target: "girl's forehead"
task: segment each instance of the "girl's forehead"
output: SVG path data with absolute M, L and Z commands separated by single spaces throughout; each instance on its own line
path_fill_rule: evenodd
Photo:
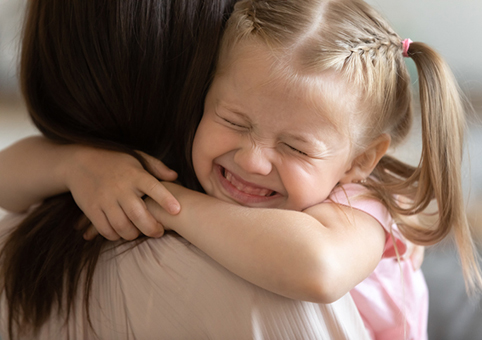
M 231 84 L 237 85 L 249 83 L 251 87 L 250 91 L 254 92 L 267 89 L 284 93 L 287 98 L 303 96 L 303 102 L 312 108 L 314 113 L 320 115 L 334 126 L 336 130 L 350 139 L 356 135 L 356 127 L 362 123 L 358 118 L 362 113 L 361 91 L 354 85 L 349 83 L 340 72 L 334 70 L 312 71 L 303 68 L 294 55 L 290 55 L 289 51 L 268 47 L 258 40 L 242 41 L 234 46 L 231 50 L 221 54 L 219 65 L 216 76 L 229 79 Z

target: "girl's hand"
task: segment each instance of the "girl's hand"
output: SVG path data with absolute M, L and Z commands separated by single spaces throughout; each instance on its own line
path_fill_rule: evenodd
M 157 221 L 163 225 L 164 230 L 171 230 L 176 231 L 175 229 L 176 224 L 172 223 L 173 219 L 178 219 L 182 215 L 177 213 L 177 216 L 172 216 L 175 214 L 171 214 L 157 202 L 148 196 L 144 201 L 149 212 Z M 182 186 L 178 184 L 169 182 L 162 182 L 161 184 L 175 197 L 181 202 L 185 199 L 185 197 L 193 193 L 193 191 Z M 188 213 L 188 210 L 183 210 L 184 214 Z
M 134 240 L 141 233 L 151 237 L 159 237 L 163 235 L 164 231 L 163 225 L 154 219 L 142 198 L 146 195 L 150 197 L 164 209 L 171 214 L 176 214 L 181 210 L 178 202 L 173 196 L 157 179 L 171 181 L 176 179 L 177 174 L 168 168 L 159 160 L 141 152 L 155 177 L 145 170 L 135 158 L 127 154 L 81 146 L 74 152 L 73 163 L 68 164 L 64 170 L 65 183 L 71 192 L 76 203 L 93 224 L 84 235 L 84 239 L 91 239 L 99 233 L 109 240 L 117 240 L 121 238 L 128 240 Z

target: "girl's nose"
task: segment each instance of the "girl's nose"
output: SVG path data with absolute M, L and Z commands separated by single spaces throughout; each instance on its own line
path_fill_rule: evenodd
M 273 164 L 269 158 L 269 150 L 255 146 L 251 146 L 243 148 L 237 150 L 234 156 L 234 162 L 244 170 L 248 173 L 253 173 L 263 175 L 267 175 L 271 173 Z

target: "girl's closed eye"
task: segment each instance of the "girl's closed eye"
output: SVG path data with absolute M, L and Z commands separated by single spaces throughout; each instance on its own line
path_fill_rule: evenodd
M 222 119 L 227 122 L 229 124 L 235 127 L 244 129 L 248 129 L 248 127 L 237 123 L 225 118 Z
M 233 120 L 220 115 L 217 113 L 216 112 L 216 116 L 229 125 L 237 129 L 241 129 L 245 130 L 250 128 L 249 127 L 242 123 L 236 122 Z
M 292 151 L 305 156 L 308 156 L 308 154 L 302 151 L 301 151 L 294 147 L 286 143 L 284 143 L 291 151 L 292 149 Z

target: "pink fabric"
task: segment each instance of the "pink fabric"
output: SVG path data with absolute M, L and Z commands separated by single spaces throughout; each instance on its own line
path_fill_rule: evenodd
M 407 250 L 406 242 L 394 223 L 385 206 L 379 201 L 362 196 L 368 192 L 366 188 L 357 184 L 348 184 L 334 191 L 330 197 L 331 201 L 363 211 L 375 218 L 386 231 L 386 241 L 383 255 L 381 261 L 372 274 L 353 289 L 350 293 L 365 323 L 367 329 L 372 338 L 378 340 L 386 340 L 411 339 L 422 340 L 427 339 L 428 299 L 428 290 L 421 270 L 414 270 L 411 261 L 403 257 Z M 395 244 L 401 259 L 399 263 L 396 257 Z

